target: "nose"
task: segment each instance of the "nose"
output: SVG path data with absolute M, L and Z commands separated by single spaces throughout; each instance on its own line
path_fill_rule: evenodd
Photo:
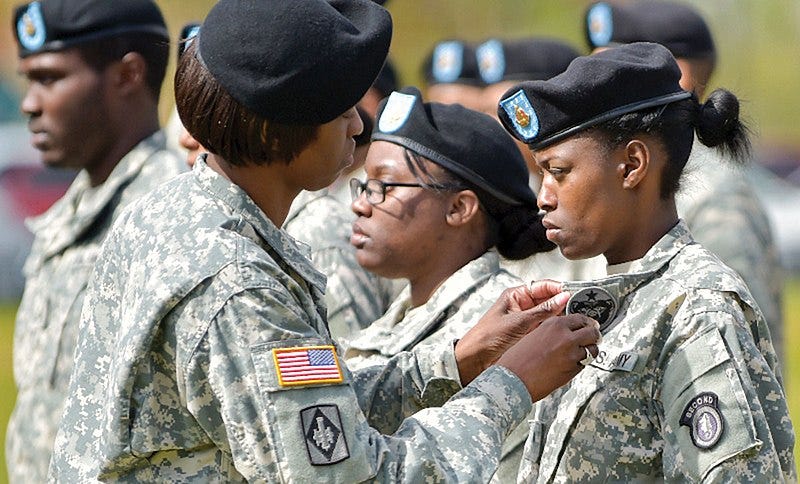
M 352 107 L 350 110 L 350 122 L 348 126 L 348 133 L 350 137 L 357 136 L 362 133 L 364 129 L 364 125 L 363 121 L 356 108 Z
M 547 176 L 545 176 L 541 183 L 537 197 L 537 204 L 540 209 L 549 212 L 555 210 L 557 203 L 557 196 Z
M 372 205 L 367 201 L 366 195 L 363 191 L 359 196 L 354 199 L 351 204 L 351 209 L 356 216 L 365 217 L 370 217 L 372 209 Z
M 37 95 L 35 86 L 29 85 L 27 88 L 20 104 L 20 111 L 27 116 L 37 116 L 42 113 L 41 103 L 38 95 Z

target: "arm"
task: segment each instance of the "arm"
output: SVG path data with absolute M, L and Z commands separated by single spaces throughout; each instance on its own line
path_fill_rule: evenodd
M 245 291 L 229 300 L 215 318 L 200 346 L 193 355 L 186 371 L 187 402 L 190 410 L 205 431 L 222 451 L 230 454 L 236 468 L 245 478 L 288 479 L 301 481 L 340 480 L 352 482 L 374 478 L 381 481 L 418 481 L 426 477 L 455 481 L 488 480 L 497 465 L 503 438 L 530 412 L 530 389 L 507 368 L 494 367 L 482 374 L 441 408 L 427 409 L 404 421 L 393 436 L 383 436 L 369 426 L 358 405 L 358 398 L 346 372 L 338 383 L 285 386 L 280 383 L 273 350 L 314 346 L 326 344 L 306 322 L 300 309 L 273 289 Z M 559 335 L 565 346 L 594 341 L 594 333 L 588 328 L 574 331 L 557 322 L 547 324 L 547 334 Z M 516 368 L 531 381 L 531 368 Z M 570 364 L 577 374 L 577 356 Z
M 663 406 L 662 431 L 665 438 L 664 465 L 665 476 L 674 478 L 713 482 L 722 481 L 759 480 L 779 483 L 796 475 L 792 456 L 793 436 L 783 389 L 761 353 L 749 330 L 749 324 L 734 302 L 713 301 L 723 297 L 716 294 L 702 304 L 709 309 L 678 315 L 679 326 L 696 329 L 687 340 L 679 345 L 664 364 L 661 402 Z

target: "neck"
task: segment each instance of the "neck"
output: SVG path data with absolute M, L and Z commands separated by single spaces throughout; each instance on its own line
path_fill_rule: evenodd
M 450 243 L 444 242 L 438 245 L 447 248 L 447 256 L 443 257 L 439 253 L 432 257 L 438 264 L 434 267 L 425 268 L 417 271 L 418 276 L 409 278 L 411 301 L 414 308 L 426 304 L 433 294 L 449 277 L 473 260 L 484 254 L 488 248 L 482 247 L 470 247 L 470 242 L 465 244 L 463 240 L 459 243 Z
M 626 229 L 627 234 L 636 234 L 636 237 L 627 236 L 625 246 L 608 251 L 604 254 L 609 265 L 613 265 L 635 260 L 642 258 L 659 240 L 670 231 L 678 221 L 678 216 L 674 201 L 672 199 L 659 204 L 647 214 L 631 217 L 632 220 L 641 221 Z
M 206 160 L 208 166 L 241 188 L 277 227 L 281 227 L 286 219 L 291 205 L 296 196 L 301 192 L 300 188 L 290 186 L 283 175 L 283 169 L 286 165 L 280 162 L 275 162 L 268 165 L 255 165 L 251 164 L 242 166 L 233 165 L 213 154 L 209 154 Z
M 122 159 L 142 141 L 160 129 L 157 110 L 154 106 L 152 109 L 131 110 L 129 118 L 115 124 L 120 127 L 114 135 L 115 142 L 104 158 L 98 162 L 86 167 L 91 186 L 95 187 L 104 183 Z

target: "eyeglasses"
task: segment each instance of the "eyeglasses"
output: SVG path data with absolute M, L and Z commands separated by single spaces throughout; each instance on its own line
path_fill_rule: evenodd
M 352 199 L 354 201 L 358 199 L 362 193 L 366 193 L 366 201 L 372 205 L 377 205 L 385 201 L 386 187 L 414 187 L 438 189 L 461 189 L 455 185 L 437 184 L 405 183 L 395 182 L 385 182 L 375 179 L 369 179 L 363 182 L 356 178 L 352 178 L 349 183 Z

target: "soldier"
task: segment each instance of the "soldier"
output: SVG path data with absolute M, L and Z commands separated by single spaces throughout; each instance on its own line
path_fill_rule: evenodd
M 682 171 L 692 149 L 694 134 L 707 146 L 727 150 L 733 160 L 744 160 L 750 147 L 745 128 L 739 120 L 739 100 L 727 90 L 715 90 L 704 104 L 678 84 L 681 73 L 669 50 L 655 43 L 633 43 L 574 60 L 564 73 L 549 80 L 524 82 L 508 91 L 499 104 L 499 116 L 510 133 L 530 146 L 544 176 L 538 199 L 548 236 L 569 259 L 605 255 L 609 277 L 589 282 L 564 284 L 573 292 L 566 313 L 583 312 L 599 319 L 603 334 L 603 352 L 577 379 L 536 405 L 519 477 L 522 482 L 645 481 L 656 480 L 702 482 L 758 481 L 777 482 L 797 480 L 793 454 L 794 437 L 776 357 L 763 316 L 742 279 L 697 242 L 677 213 L 674 198 Z
M 428 101 L 446 104 L 457 103 L 474 110 L 481 111 L 483 105 L 481 96 L 484 85 L 479 72 L 474 45 L 469 42 L 458 39 L 447 39 L 436 43 L 422 65 L 422 71 L 425 82 L 425 96 Z
M 510 40 L 490 39 L 480 44 L 476 49 L 477 62 L 481 78 L 485 85 L 481 94 L 484 112 L 497 118 L 497 104 L 502 96 L 509 88 L 522 81 L 529 80 L 546 80 L 564 71 L 572 60 L 580 54 L 572 47 L 561 40 L 539 37 L 530 37 Z M 530 257 L 518 260 L 501 259 L 501 267 L 526 281 L 538 280 L 544 278 L 559 280 L 584 280 L 605 275 L 605 261 L 600 257 L 582 260 L 571 261 L 565 258 L 557 251 L 550 251 L 536 254 Z M 541 182 L 540 169 L 536 165 L 531 152 L 525 144 L 515 139 L 529 169 L 529 185 L 536 192 Z
M 150 193 L 123 214 L 104 244 L 85 304 L 70 391 L 50 468 L 52 480 L 67 482 L 130 480 L 143 481 L 321 481 L 487 479 L 496 466 L 502 439 L 530 410 L 532 403 L 579 372 L 578 360 L 596 352 L 599 333 L 593 320 L 581 315 L 545 318 L 562 310 L 566 297 L 555 282 L 508 290 L 468 335 L 424 352 L 405 353 L 361 378 L 355 378 L 340 361 L 325 324 L 324 279 L 281 227 L 294 197 L 302 190 L 315 191 L 328 185 L 352 160 L 354 139 L 363 127 L 354 106 L 372 83 L 388 52 L 392 22 L 386 10 L 369 0 L 222 0 L 214 6 L 182 58 L 175 77 L 176 104 L 186 128 L 210 153 L 197 160 L 193 171 Z M 404 419 L 393 436 L 383 436 L 368 426 L 367 419 L 398 422 L 420 408 L 445 402 L 462 384 L 467 385 L 440 408 L 430 408 Z
M 328 330 L 337 342 L 358 332 L 380 317 L 388 307 L 392 299 L 394 285 L 362 268 L 355 259 L 355 252 L 349 244 L 353 214 L 331 192 L 331 186 L 313 192 L 303 191 L 293 201 L 282 228 L 291 236 L 309 246 L 312 261 L 316 269 L 326 275 L 325 302 L 327 309 Z M 187 151 L 187 164 L 192 168 L 198 156 L 206 151 L 181 124 L 179 140 L 181 147 Z M 190 39 L 199 32 L 199 27 L 189 23 L 184 29 L 183 39 Z M 185 40 L 182 45 L 189 45 Z
M 554 245 L 546 240 L 534 194 L 527 183 L 527 166 L 514 142 L 493 118 L 455 104 L 423 103 L 419 91 L 410 88 L 392 94 L 381 108 L 366 163 L 367 181 L 353 179 L 353 210 L 358 217 L 353 226 L 353 241 L 359 263 L 371 271 L 384 277 L 409 279 L 409 284 L 392 304 L 387 313 L 346 343 L 345 360 L 351 369 L 381 364 L 400 352 L 461 338 L 506 288 L 519 285 L 522 281 L 500 268 L 500 255 L 516 260 L 554 249 Z M 520 424 L 512 435 L 520 434 L 504 445 L 499 470 L 515 477 L 528 427 Z M 396 429 L 379 427 L 380 431 L 388 434 Z
M 728 163 L 725 154 L 707 148 L 697 139 L 685 170 L 684 189 L 679 192 L 676 200 L 679 214 L 686 222 L 697 240 L 738 273 L 744 280 L 763 313 L 768 324 L 774 346 L 781 362 L 783 353 L 782 274 L 768 216 L 749 184 L 747 174 Z M 685 90 L 694 92 L 701 101 L 717 61 L 716 51 L 710 30 L 701 16 L 689 5 L 659 0 L 616 5 L 602 2 L 588 7 L 585 28 L 590 47 L 599 50 L 615 45 L 639 41 L 660 43 L 669 49 L 681 69 L 681 85 Z
M 15 323 L 14 348 L 14 372 L 18 392 L 15 407 L 9 423 L 6 444 L 7 461 L 11 482 L 44 482 L 73 363 L 81 307 L 91 269 L 112 222 L 127 204 L 182 170 L 181 161 L 165 150 L 165 138 L 158 126 L 158 99 L 166 68 L 169 47 L 167 29 L 158 7 L 149 0 L 128 0 L 111 3 L 101 0 L 40 0 L 16 8 L 13 26 L 19 48 L 19 71 L 29 83 L 20 108 L 27 117 L 32 142 L 47 166 L 81 170 L 66 194 L 45 213 L 27 223 L 36 237 L 25 267 L 26 285 Z

